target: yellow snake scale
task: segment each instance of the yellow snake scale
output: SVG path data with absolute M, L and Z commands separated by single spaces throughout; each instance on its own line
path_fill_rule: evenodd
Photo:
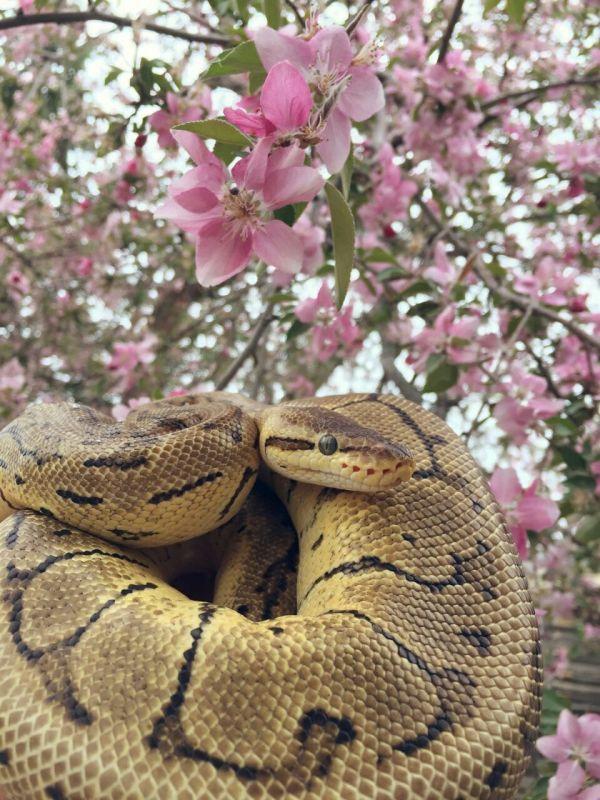
M 476 464 L 459 438 L 437 416 L 394 396 L 360 394 L 296 401 L 265 409 L 235 396 L 214 395 L 177 398 L 142 407 L 119 424 L 87 407 L 65 404 L 33 405 L 0 433 L 0 485 L 4 520 L 0 525 L 0 792 L 6 800 L 89 800 L 285 798 L 489 799 L 514 797 L 536 733 L 539 709 L 540 659 L 536 625 L 527 585 L 501 515 Z

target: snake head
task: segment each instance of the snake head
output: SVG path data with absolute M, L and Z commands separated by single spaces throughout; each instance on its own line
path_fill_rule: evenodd
M 261 456 L 268 467 L 277 473 L 297 481 L 362 492 L 372 493 L 388 489 L 410 478 L 414 469 L 414 461 L 408 449 L 375 431 L 339 413 L 317 406 L 288 406 L 282 405 L 264 411 L 259 420 Z

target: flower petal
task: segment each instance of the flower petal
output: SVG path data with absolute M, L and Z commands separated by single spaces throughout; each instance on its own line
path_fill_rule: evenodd
M 342 93 L 337 104 L 339 109 L 352 119 L 358 121 L 366 120 L 383 108 L 385 100 L 382 84 L 372 70 L 365 67 L 352 67 L 349 72 L 351 79 L 349 85 Z
M 323 139 L 316 149 L 331 174 L 335 174 L 341 170 L 348 156 L 350 149 L 350 132 L 351 126 L 350 119 L 336 107 L 330 113 L 323 135 Z
M 196 164 L 209 164 L 218 162 L 220 160 L 214 156 L 206 146 L 201 138 L 192 132 L 183 130 L 172 130 L 172 134 L 179 145 L 185 149 Z
M 557 520 L 560 514 L 559 509 L 556 503 L 549 499 L 535 496 L 533 497 L 523 497 L 518 504 L 516 510 L 519 521 L 523 526 L 529 530 L 538 532 L 546 529 L 552 526 Z
M 299 272 L 302 266 L 303 250 L 301 241 L 297 234 L 288 226 L 280 220 L 271 220 L 265 226 L 263 230 L 257 232 L 254 237 L 254 249 L 258 256 L 269 265 L 293 274 Z
M 332 25 L 320 30 L 309 42 L 313 56 L 313 60 L 320 72 L 331 72 L 338 71 L 344 74 L 348 69 L 353 57 L 353 52 L 349 37 L 344 28 L 340 26 Z
M 206 226 L 197 237 L 196 248 L 196 273 L 199 283 L 204 286 L 211 286 L 218 285 L 239 272 L 244 268 L 250 259 L 253 241 L 251 236 L 244 238 L 236 234 L 219 219 L 210 225 Z
M 310 45 L 304 40 L 283 34 L 269 27 L 265 27 L 256 32 L 254 39 L 259 56 L 266 70 L 270 70 L 276 64 L 282 61 L 288 61 L 300 68 L 307 69 L 311 63 L 312 55 Z
M 509 505 L 521 495 L 522 489 L 516 473 L 513 468 L 497 468 L 494 472 L 490 480 L 490 487 L 497 500 L 501 505 L 505 506 Z
M 260 139 L 250 154 L 239 161 L 235 164 L 231 171 L 234 179 L 238 185 L 249 189 L 262 191 L 265 183 L 265 178 L 268 162 L 268 158 L 274 137 L 271 136 Z
M 267 208 L 274 209 L 298 202 L 307 202 L 313 199 L 324 185 L 324 180 L 314 167 L 300 166 L 269 172 L 268 179 L 265 184 L 263 195 Z
M 187 191 L 180 193 L 174 198 L 177 204 L 187 211 L 197 214 L 202 214 L 214 207 L 219 202 L 214 193 L 207 189 L 199 187 L 196 187 Z
M 547 800 L 571 800 L 582 787 L 585 779 L 585 773 L 582 767 L 578 763 L 569 760 L 561 763 L 555 776 L 549 781 Z
M 271 68 L 264 83 L 261 93 L 261 106 L 264 116 L 280 131 L 286 132 L 296 130 L 305 125 L 308 120 L 313 103 L 312 95 L 306 80 L 298 69 L 288 61 L 283 61 Z
M 547 735 L 539 738 L 536 743 L 537 750 L 546 758 L 557 763 L 561 763 L 567 759 L 569 754 L 569 749 L 568 745 L 560 735 Z

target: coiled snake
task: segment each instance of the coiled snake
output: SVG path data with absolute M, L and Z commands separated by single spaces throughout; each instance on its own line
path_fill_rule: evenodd
M 223 798 L 426 799 L 513 798 L 537 728 L 540 676 L 538 635 L 527 586 L 501 516 L 477 467 L 460 439 L 436 416 L 404 400 L 385 395 L 351 395 L 295 401 L 266 409 L 231 395 L 177 397 L 142 407 L 119 424 L 87 407 L 66 404 L 34 405 L 0 433 L 0 483 L 3 510 L 9 515 L 0 526 L 0 791 L 10 800 L 48 798 L 217 800 Z M 261 461 L 264 481 L 253 487 Z

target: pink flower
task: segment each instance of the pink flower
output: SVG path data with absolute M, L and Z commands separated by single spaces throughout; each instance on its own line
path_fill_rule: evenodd
M 254 98 L 245 98 L 237 107 L 224 109 L 224 114 L 227 120 L 246 133 L 260 137 L 266 136 L 274 132 L 289 133 L 297 131 L 307 124 L 313 104 L 312 95 L 306 80 L 298 69 L 286 60 L 276 64 L 270 69 L 257 102 Z
M 171 128 L 178 124 L 198 120 L 203 116 L 203 112 L 211 112 L 211 95 L 209 90 L 207 86 L 197 102 L 192 100 L 193 104 L 186 108 L 181 98 L 169 91 L 166 95 L 166 108 L 155 112 L 148 117 L 149 126 L 158 134 L 158 142 L 160 146 L 166 149 L 176 146 L 176 141 L 171 133 Z
M 307 299 L 298 304 L 294 313 L 300 321 L 311 325 L 311 334 L 312 338 L 310 351 L 314 358 L 321 362 L 326 361 L 340 350 L 345 356 L 350 357 L 361 347 L 361 334 L 360 329 L 353 321 L 353 308 L 351 304 L 345 305 L 343 311 L 337 311 L 329 286 L 324 281 L 316 297 Z
M 313 396 L 315 392 L 315 387 L 312 381 L 311 381 L 301 374 L 299 374 L 287 382 L 287 390 L 296 397 L 304 397 Z
M 517 444 L 522 444 L 526 442 L 529 434 L 538 420 L 545 420 L 557 414 L 565 404 L 564 400 L 546 397 L 547 388 L 545 379 L 529 372 L 517 364 L 512 367 L 509 375 L 497 388 L 507 395 L 497 403 L 494 409 L 494 416 L 497 423 L 510 437 Z
M 25 384 L 25 373 L 17 358 L 12 358 L 0 368 L 0 392 L 18 392 Z
M 542 737 L 537 741 L 536 746 L 540 753 L 550 760 L 560 763 L 574 757 L 585 761 L 594 777 L 600 777 L 600 715 L 591 713 L 577 717 L 567 709 L 563 709 L 559 717 L 556 734 Z
M 128 401 L 127 404 L 117 404 L 112 410 L 112 416 L 118 421 L 123 421 L 131 411 L 152 401 L 146 396 L 142 396 L 138 398 L 133 398 Z
M 119 342 L 115 343 L 112 356 L 107 366 L 108 369 L 121 377 L 122 381 L 119 385 L 120 390 L 128 390 L 133 386 L 134 382 L 133 373 L 139 365 L 146 365 L 152 362 L 155 357 L 153 350 L 157 342 L 157 338 L 152 334 L 148 334 L 144 339 L 139 342 Z
M 559 510 L 555 501 L 535 495 L 539 480 L 535 480 L 527 489 L 522 488 L 514 468 L 497 468 L 494 472 L 490 481 L 490 487 L 502 509 L 507 519 L 507 523 L 520 556 L 524 559 L 528 553 L 528 543 L 527 534 L 528 530 L 539 532 L 548 528 L 555 524 L 559 516 Z
M 550 779 L 547 796 L 548 800 L 600 800 L 600 784 L 596 784 L 585 789 L 583 789 L 586 778 L 586 773 L 579 763 L 569 760 L 561 763 L 555 776 Z
M 335 104 L 328 116 L 317 151 L 331 173 L 336 173 L 341 169 L 349 154 L 351 120 L 360 121 L 366 120 L 382 108 L 384 104 L 383 88 L 371 67 L 373 60 L 373 50 L 367 45 L 355 56 L 348 34 L 341 26 L 329 26 L 320 30 L 309 40 L 291 36 L 267 27 L 256 32 L 255 41 L 259 55 L 264 66 L 269 72 L 278 62 L 286 61 L 296 66 L 304 75 L 316 98 L 324 104 L 332 100 Z
M 272 211 L 289 204 L 311 200 L 323 186 L 324 181 L 316 170 L 304 165 L 304 153 L 296 144 L 271 151 L 272 137 L 262 139 L 250 154 L 236 163 L 229 174 L 220 160 L 210 152 L 198 137 L 185 131 L 174 131 L 174 137 L 187 151 L 198 166 L 176 181 L 170 189 L 170 198 L 157 210 L 157 214 L 173 221 L 196 238 L 196 272 L 199 282 L 206 286 L 217 285 L 241 271 L 255 254 L 267 263 L 290 273 L 300 271 L 303 257 L 302 243 L 296 233 L 283 222 L 272 217 Z
M 29 280 L 18 268 L 12 268 L 7 276 L 6 281 L 8 288 L 13 291 L 16 295 L 24 295 L 29 293 L 31 287 Z
M 376 228 L 383 229 L 392 222 L 406 218 L 411 199 L 418 190 L 417 183 L 405 177 L 400 167 L 396 162 L 396 158 L 392 146 L 384 142 L 379 153 L 379 168 L 373 177 L 374 186 L 371 199 L 360 207 L 359 215 L 364 223 L 372 229 Z
M 446 288 L 456 280 L 456 270 L 454 266 L 447 257 L 445 243 L 439 239 L 434 248 L 434 262 L 435 266 L 428 267 L 423 273 L 425 277 Z

